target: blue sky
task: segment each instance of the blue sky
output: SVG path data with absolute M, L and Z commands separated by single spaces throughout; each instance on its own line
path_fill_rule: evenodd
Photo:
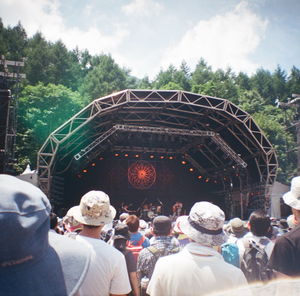
M 131 70 L 132 74 L 140 78 L 147 76 L 153 79 L 160 69 L 164 69 L 171 64 L 179 66 L 184 59 L 192 71 L 202 56 L 214 69 L 231 67 L 235 73 L 242 71 L 250 74 L 260 67 L 272 71 L 279 65 L 288 72 L 293 65 L 300 69 L 300 0 L 251 0 L 247 1 L 233 0 L 111 0 L 0 0 L 0 16 L 5 26 L 14 26 L 20 20 L 30 37 L 38 31 L 42 32 L 45 38 L 54 42 L 60 38 L 70 50 L 77 46 L 81 49 L 88 49 L 93 54 L 110 53 L 118 64 Z

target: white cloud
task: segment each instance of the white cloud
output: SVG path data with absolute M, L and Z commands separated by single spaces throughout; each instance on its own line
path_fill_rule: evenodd
M 163 5 L 153 0 L 133 0 L 132 2 L 126 5 L 122 6 L 122 10 L 125 14 L 129 15 L 144 16 L 156 15 L 160 13 L 163 9 Z
M 250 73 L 256 70 L 260 66 L 251 61 L 250 55 L 254 53 L 263 38 L 268 22 L 251 11 L 246 2 L 243 1 L 236 6 L 234 10 L 221 15 L 217 15 L 208 20 L 201 20 L 192 28 L 186 32 L 179 42 L 173 47 L 168 49 L 162 59 L 160 66 L 165 68 L 171 64 L 178 66 L 184 59 L 193 68 L 202 56 L 213 69 L 230 67 L 235 71 L 242 71 Z
M 24 1 L 14 0 L 2 0 L 1 7 L 1 15 L 4 16 L 3 21 L 4 25 L 15 25 L 21 18 L 21 22 L 29 36 L 30 36 L 39 31 L 44 35 L 46 39 L 54 42 L 61 39 L 69 49 L 75 48 L 77 46 L 81 49 L 88 49 L 92 55 L 103 52 L 109 52 L 113 53 L 116 48 L 121 44 L 123 40 L 128 34 L 127 30 L 116 24 L 113 26 L 113 32 L 109 34 L 105 34 L 99 29 L 94 26 L 90 26 L 87 30 L 83 30 L 79 27 L 67 27 L 63 17 L 60 12 L 60 0 L 28 0 Z M 91 8 L 87 6 L 84 12 L 88 13 Z

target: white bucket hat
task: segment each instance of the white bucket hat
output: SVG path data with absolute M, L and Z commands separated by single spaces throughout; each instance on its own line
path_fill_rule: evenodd
M 114 207 L 110 205 L 110 201 L 109 196 L 105 193 L 101 191 L 90 191 L 81 198 L 80 205 L 75 207 L 73 214 L 75 219 L 79 222 L 86 225 L 98 226 L 107 224 L 113 221 L 113 220 L 116 215 L 116 211 Z
M 298 177 L 294 177 L 291 182 L 291 187 L 290 191 L 284 194 L 283 197 L 284 202 L 289 206 L 297 210 L 300 210 L 300 176 L 296 176 Z
M 191 239 L 201 244 L 209 246 L 219 246 L 227 241 L 227 237 L 223 230 L 223 226 L 225 219 L 225 215 L 223 211 L 217 206 L 208 202 L 204 201 L 195 203 L 191 209 L 189 216 L 185 216 L 185 218 L 181 220 L 180 227 L 183 233 L 187 235 Z

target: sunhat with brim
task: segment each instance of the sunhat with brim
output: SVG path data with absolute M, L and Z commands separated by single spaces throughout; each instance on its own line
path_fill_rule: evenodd
M 294 177 L 291 182 L 291 187 L 290 191 L 284 194 L 283 197 L 284 202 L 289 206 L 297 210 L 300 210 L 300 176 L 296 176 L 298 177 Z
M 188 216 L 186 215 L 181 216 L 177 217 L 177 218 L 174 225 L 173 230 L 176 233 L 183 233 L 181 229 L 181 224 L 182 220 L 185 220 Z
M 219 246 L 226 242 L 228 237 L 226 235 L 223 230 L 223 226 L 225 219 L 225 215 L 223 211 L 217 206 L 208 202 L 202 201 L 204 202 L 198 202 L 194 204 L 188 216 L 185 216 L 182 220 L 180 224 L 180 228 L 184 234 L 194 241 L 203 245 L 210 246 Z
M 243 222 L 240 218 L 236 217 L 237 218 L 234 218 L 229 221 L 230 227 L 231 232 L 237 236 L 245 234 L 246 231 L 244 221 Z
M 29 183 L 7 175 L 0 175 L 0 189 L 1 193 L 0 206 L 0 295 L 75 295 L 82 283 L 87 273 L 90 260 L 90 251 L 84 245 L 69 238 L 53 233 L 49 232 L 50 221 L 49 216 L 51 209 L 50 203 L 47 198 L 41 190 Z
M 104 225 L 109 223 L 113 221 L 113 220 L 116 215 L 116 211 L 114 207 L 110 205 L 110 200 L 107 194 L 101 191 L 90 191 L 81 198 L 80 205 L 75 207 L 73 214 L 75 219 L 79 222 L 86 225 L 97 226 Z

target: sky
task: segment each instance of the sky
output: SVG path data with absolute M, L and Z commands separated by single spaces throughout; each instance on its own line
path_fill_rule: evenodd
M 14 26 L 20 21 L 30 37 L 38 31 L 49 41 L 54 42 L 61 39 L 70 51 L 76 47 L 82 50 L 87 49 L 92 54 L 110 54 L 119 65 L 130 70 L 132 75 L 141 78 L 147 76 L 153 80 L 160 70 L 164 70 L 171 64 L 178 67 L 184 60 L 193 72 L 201 57 L 215 70 L 220 68 L 225 70 L 229 67 L 236 73 L 242 71 L 250 75 L 260 68 L 272 71 L 279 65 L 288 73 L 294 65 L 300 69 L 300 0 L 156 0 L 0 0 L 0 16 L 5 26 Z

